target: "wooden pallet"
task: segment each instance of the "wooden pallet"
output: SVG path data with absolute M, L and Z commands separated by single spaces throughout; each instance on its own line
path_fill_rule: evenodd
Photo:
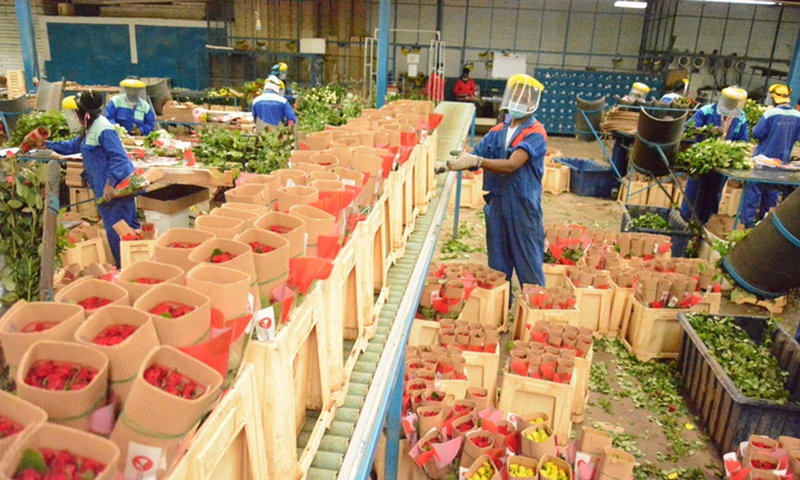
M 556 195 L 570 191 L 570 179 L 571 171 L 569 167 L 559 163 L 555 163 L 552 165 L 546 165 L 542 182 L 544 192 Z
M 246 365 L 231 387 L 189 443 L 188 449 L 167 478 L 176 480 L 190 478 L 248 478 L 252 479 L 269 478 L 267 459 L 263 453 L 265 449 L 262 420 L 255 382 L 254 365 Z
M 324 433 L 331 423 L 338 407 L 330 380 L 328 358 L 336 358 L 336 352 L 330 351 L 329 328 L 323 294 L 323 282 L 318 282 L 308 293 L 301 304 L 293 308 L 288 324 L 281 329 L 273 340 L 264 342 L 253 340 L 248 347 L 245 357 L 245 362 L 253 365 L 256 376 L 257 395 L 264 429 L 265 452 L 271 478 L 296 478 L 304 475 L 308 470 Z M 308 445 L 301 455 L 297 454 L 297 437 L 306 418 L 306 410 L 320 411 L 320 415 L 313 429 Z M 337 355 L 342 355 L 341 346 Z
M 542 320 L 554 323 L 566 324 L 575 326 L 579 326 L 580 320 L 580 311 L 576 308 L 569 310 L 544 310 L 532 309 L 525 300 L 520 298 L 517 302 L 515 312 L 513 339 L 517 340 L 530 341 L 530 332 L 529 327 Z
M 469 322 L 480 323 L 491 328 L 496 328 L 499 332 L 504 332 L 508 330 L 508 310 L 510 290 L 510 284 L 507 282 L 501 286 L 491 289 L 475 288 L 472 292 L 463 309 L 458 318 Z
M 151 260 L 155 253 L 155 240 L 136 240 L 132 241 L 120 241 L 120 268 L 123 269 L 136 262 L 146 260 Z
M 504 374 L 498 409 L 520 415 L 537 412 L 546 413 L 549 417 L 549 424 L 555 434 L 558 445 L 565 446 L 569 443 L 572 422 L 572 406 L 574 395 L 576 376 L 574 374 L 569 384 L 565 384 L 525 377 L 508 372 L 506 367 Z

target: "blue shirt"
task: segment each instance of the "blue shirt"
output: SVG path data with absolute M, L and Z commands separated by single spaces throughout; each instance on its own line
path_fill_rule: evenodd
M 288 124 L 297 122 L 297 118 L 292 108 L 287 99 L 278 94 L 268 91 L 257 97 L 253 100 L 252 112 L 254 116 L 254 120 L 259 119 L 269 125 L 276 126 L 281 123 Z
M 485 171 L 483 189 L 495 195 L 514 195 L 539 200 L 541 196 L 542 187 L 541 183 L 544 172 L 544 158 L 546 151 L 546 133 L 543 125 L 532 116 L 517 128 L 511 141 L 506 148 L 506 138 L 510 121 L 505 122 L 494 127 L 479 143 L 475 148 L 473 154 L 489 159 L 508 159 L 515 150 L 522 149 L 526 151 L 530 157 L 528 161 L 515 172 L 508 174 L 502 174 Z
M 104 186 L 107 182 L 113 187 L 134 173 L 134 167 L 121 142 L 119 135 L 110 122 L 104 116 L 98 116 L 86 133 L 79 135 L 71 140 L 55 142 L 46 142 L 46 147 L 62 155 L 81 153 L 87 180 L 97 199 L 102 198 Z
M 696 127 L 701 127 L 711 125 L 718 127 L 722 125 L 722 118 L 716 110 L 716 104 L 712 104 L 701 107 L 693 116 L 690 120 L 686 122 L 687 126 L 693 119 Z M 735 141 L 748 141 L 749 137 L 746 118 L 743 112 L 738 118 L 734 118 L 727 133 L 726 140 Z
M 762 154 L 770 158 L 776 158 L 785 163 L 789 162 L 793 146 L 800 138 L 800 113 L 787 103 L 767 110 L 753 129 L 753 137 L 760 142 L 755 151 L 755 155 Z
M 126 94 L 121 94 L 113 97 L 106 107 L 104 113 L 105 117 L 110 121 L 119 125 L 126 129 L 129 134 L 133 134 L 133 126 L 135 125 L 139 128 L 141 135 L 145 136 L 152 132 L 155 127 L 155 115 L 153 110 L 148 102 L 141 100 L 134 106 L 128 100 Z

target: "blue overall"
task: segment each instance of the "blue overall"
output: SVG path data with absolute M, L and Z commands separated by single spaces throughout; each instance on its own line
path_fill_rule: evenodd
M 784 163 L 789 162 L 792 148 L 795 142 L 800 140 L 800 113 L 787 103 L 770 109 L 766 111 L 753 130 L 753 137 L 760 141 L 755 151 L 755 155 L 764 155 L 770 158 L 775 158 Z M 781 189 L 773 185 L 753 183 L 748 183 L 744 195 L 744 206 L 741 216 L 742 222 L 747 228 L 751 228 L 767 214 L 769 210 L 777 205 Z
M 97 200 L 102 198 L 106 181 L 113 187 L 134 173 L 134 167 L 124 149 L 119 136 L 111 123 L 104 116 L 98 116 L 85 135 L 80 135 L 71 140 L 55 142 L 46 141 L 46 147 L 62 155 L 81 153 L 83 161 L 85 177 Z M 109 245 L 117 265 L 120 265 L 119 237 L 112 227 L 121 219 L 137 230 L 140 226 L 137 218 L 135 196 L 119 198 L 97 205 L 107 234 Z
M 154 130 L 155 126 L 155 114 L 149 103 L 143 100 L 139 100 L 135 107 L 131 104 L 125 94 L 121 94 L 113 97 L 106 107 L 104 114 L 111 123 L 115 123 L 125 128 L 130 135 L 135 124 L 139 129 L 142 136 L 146 136 Z
M 255 118 L 261 120 L 269 125 L 276 126 L 281 123 L 287 125 L 292 124 L 297 122 L 297 118 L 288 100 L 282 96 L 273 92 L 267 91 L 253 100 L 252 112 Z
M 681 214 L 684 219 L 691 220 L 690 202 L 693 206 L 700 222 L 705 224 L 711 216 L 717 214 L 726 178 L 714 170 L 706 174 L 693 178 L 689 178 L 685 187 L 685 197 L 681 206 Z M 687 125 L 693 120 L 696 127 L 711 125 L 718 127 L 722 125 L 722 117 L 716 112 L 716 104 L 702 106 L 687 123 Z M 726 139 L 733 141 L 748 141 L 749 138 L 746 117 L 742 114 L 733 120 L 727 134 Z
M 528 153 L 530 159 L 516 171 L 510 174 L 501 174 L 484 171 L 483 189 L 489 192 L 485 197 L 486 236 L 489 266 L 506 274 L 509 282 L 515 270 L 520 283 L 544 285 L 543 263 L 544 233 L 541 202 L 544 165 L 543 159 L 546 152 L 546 133 L 542 124 L 532 114 L 526 122 L 518 127 L 511 142 L 506 148 L 506 138 L 510 121 L 497 125 L 476 145 L 473 154 L 489 159 L 509 159 L 514 150 L 521 149 Z

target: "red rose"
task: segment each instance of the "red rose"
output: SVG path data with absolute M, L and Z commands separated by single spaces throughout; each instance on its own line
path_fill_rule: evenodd
M 49 321 L 30 322 L 19 331 L 23 333 L 40 332 L 45 331 L 59 324 L 61 322 Z
M 149 277 L 141 277 L 131 281 L 131 283 L 144 284 L 149 285 L 158 284 L 163 282 L 163 280 L 155 278 Z
M 25 383 L 29 385 L 50 390 L 79 390 L 88 386 L 97 374 L 98 370 L 89 366 L 85 366 L 74 363 L 63 362 L 48 360 L 39 360 L 32 365 L 25 377 Z
M 168 248 L 188 249 L 191 249 L 196 247 L 200 244 L 199 243 L 189 242 L 174 242 L 170 244 L 169 243 Z
M 161 365 L 155 364 L 148 367 L 144 374 L 145 380 L 152 385 L 170 394 L 187 399 L 196 399 L 204 393 L 204 388 L 200 386 L 192 379 L 176 371 Z
M 87 311 L 92 311 L 106 305 L 110 304 L 111 300 L 94 296 L 82 300 L 77 303 Z
M 271 252 L 275 250 L 274 248 L 264 244 L 262 244 L 258 242 L 249 242 L 249 246 L 250 246 L 253 252 L 262 254 Z
M 149 313 L 156 315 L 174 319 L 182 316 L 195 310 L 195 307 L 194 307 L 176 302 L 167 301 L 159 304 L 149 310 Z
M 286 234 L 291 232 L 295 229 L 291 227 L 282 226 L 278 225 L 272 225 L 268 227 L 269 231 L 280 234 Z
M 137 327 L 126 324 L 117 324 L 113 325 L 110 325 L 106 327 L 91 341 L 96 344 L 108 346 L 116 345 L 124 341 L 136 331 Z

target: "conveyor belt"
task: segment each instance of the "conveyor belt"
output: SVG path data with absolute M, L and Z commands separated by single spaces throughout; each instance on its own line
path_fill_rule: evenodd
M 345 403 L 337 412 L 332 427 L 326 433 L 306 478 L 313 480 L 331 480 L 337 478 L 355 478 L 358 465 L 372 459 L 363 457 L 364 452 L 374 452 L 374 444 L 377 440 L 377 432 L 382 426 L 385 409 L 381 409 L 379 403 L 386 403 L 389 397 L 378 390 L 386 387 L 386 378 L 391 358 L 382 359 L 381 356 L 390 338 L 392 356 L 397 355 L 398 348 L 405 348 L 410 317 L 398 318 L 398 313 L 405 313 L 402 304 L 404 300 L 416 303 L 424 276 L 412 278 L 412 274 L 419 263 L 424 263 L 425 272 L 431 254 L 440 230 L 446 208 L 438 208 L 443 199 L 445 205 L 455 182 L 454 175 L 439 175 L 437 179 L 436 195 L 429 204 L 426 214 L 417 218 L 415 231 L 411 234 L 406 244 L 405 255 L 389 271 L 390 294 L 378 318 L 377 334 L 370 340 L 366 352 L 359 357 L 349 383 Z M 474 107 L 470 104 L 450 102 L 442 102 L 435 111 L 444 114 L 444 120 L 438 128 L 438 161 L 446 161 L 450 151 L 462 146 L 473 117 Z M 298 455 L 303 451 L 315 422 L 312 411 L 306 422 L 308 431 L 304 430 L 298 438 Z M 346 341 L 344 347 L 346 358 L 353 343 Z M 381 382 L 373 382 L 377 371 L 381 371 Z M 355 434 L 358 441 L 350 443 Z M 348 454 L 352 460 L 344 460 Z

